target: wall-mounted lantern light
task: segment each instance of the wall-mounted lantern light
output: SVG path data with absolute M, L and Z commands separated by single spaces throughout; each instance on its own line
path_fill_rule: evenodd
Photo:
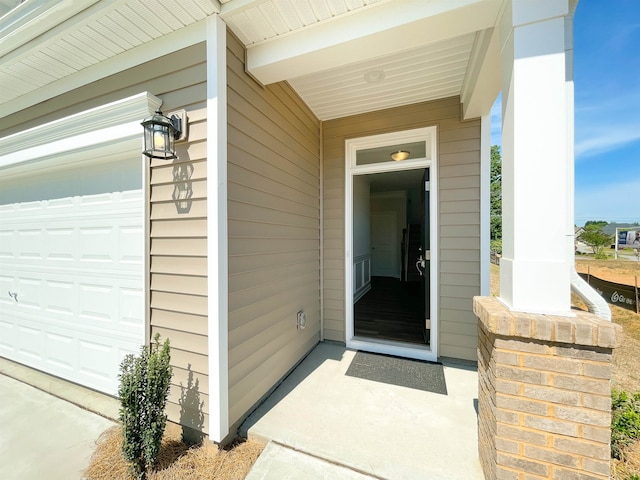
M 175 142 L 186 139 L 186 113 L 184 110 L 172 113 L 167 116 L 163 115 L 161 111 L 157 110 L 154 115 L 145 119 L 141 124 L 144 128 L 144 153 L 147 157 L 168 160 L 177 158 L 175 150 Z

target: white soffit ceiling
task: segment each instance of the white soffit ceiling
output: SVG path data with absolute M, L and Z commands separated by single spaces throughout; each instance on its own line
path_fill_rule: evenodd
M 108 3 L 91 1 L 83 10 L 74 0 L 44 1 L 37 17 L 12 20 L 12 11 L 0 23 L 0 54 L 0 105 L 9 102 L 146 43 L 195 23 L 218 11 L 217 2 L 210 0 L 116 0 Z M 49 29 L 30 41 L 32 29 L 37 29 L 39 24 L 46 24 Z M 16 8 L 15 15 L 22 13 Z
M 0 18 L 0 118 L 96 79 L 109 72 L 145 61 L 135 54 L 139 47 L 156 39 L 163 42 L 157 49 L 181 48 L 174 35 L 188 43 L 202 33 L 196 24 L 220 10 L 222 18 L 248 48 L 282 46 L 282 39 L 296 42 L 296 35 L 307 30 L 328 34 L 337 27 L 343 34 L 340 41 L 351 54 L 348 60 L 341 56 L 342 46 L 331 52 L 331 58 L 342 59 L 341 63 L 313 64 L 315 72 L 290 69 L 286 77 L 319 118 L 323 120 L 460 94 L 477 32 L 494 25 L 500 0 L 118 0 L 35 0 L 29 0 Z M 371 17 L 395 18 L 392 23 L 412 22 L 414 9 L 434 20 L 425 28 L 432 40 L 418 45 L 405 38 L 376 56 L 368 40 L 350 46 L 348 27 L 368 25 Z M 358 28 L 357 34 L 365 40 L 367 34 Z M 321 43 L 315 50 L 323 51 Z M 321 29 L 330 24 L 329 30 Z
M 391 1 L 389 0 L 260 0 L 248 2 L 242 2 L 238 0 L 221 0 L 223 5 L 221 15 L 227 24 L 245 46 L 255 45 L 268 40 L 332 18 L 356 11 L 373 4 Z M 234 4 L 246 3 L 245 7 L 234 7 Z M 225 8 L 227 4 L 229 8 Z
M 321 120 L 326 120 L 447 97 L 461 95 L 478 32 L 494 26 L 500 4 L 498 0 L 222 0 L 221 16 L 248 50 L 248 69 L 260 82 L 269 83 L 286 79 Z M 304 42 L 315 45 L 315 52 L 331 51 L 329 58 L 324 54 L 305 56 L 307 46 L 298 48 Z M 394 29 L 397 33 L 393 41 L 380 46 L 379 31 L 388 36 Z M 403 31 L 402 22 L 411 23 L 411 29 Z M 332 33 L 339 33 L 338 38 L 322 40 Z M 371 50 L 381 47 L 378 56 Z M 307 37 L 300 33 L 309 31 Z
M 453 96 L 460 94 L 465 74 L 474 43 L 475 34 L 469 34 L 453 39 L 422 47 L 290 80 L 292 86 L 321 120 L 325 120 L 377 110 Z

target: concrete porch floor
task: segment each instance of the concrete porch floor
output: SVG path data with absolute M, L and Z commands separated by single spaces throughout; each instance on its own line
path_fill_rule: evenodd
M 287 464 L 294 468 L 295 456 L 290 453 L 296 451 L 301 462 L 306 458 L 324 462 L 328 469 L 337 466 L 351 470 L 353 475 L 340 478 L 357 478 L 358 474 L 381 479 L 470 479 L 484 479 L 478 457 L 476 412 L 477 394 L 477 373 L 474 367 L 445 362 L 444 369 L 448 394 L 444 395 L 350 377 L 345 374 L 356 352 L 332 343 L 320 343 L 258 409 L 242 424 L 241 433 L 251 438 L 275 443 L 284 454 L 279 463 L 271 460 L 260 465 L 261 457 L 248 478 L 282 478 Z M 323 475 L 311 474 L 303 478 L 328 478 Z M 304 469 L 303 465 L 297 465 L 297 470 Z

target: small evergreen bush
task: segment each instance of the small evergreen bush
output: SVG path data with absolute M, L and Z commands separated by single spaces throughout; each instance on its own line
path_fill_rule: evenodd
M 142 346 L 140 356 L 126 355 L 120 366 L 120 384 L 118 393 L 121 400 L 119 415 L 122 426 L 123 443 L 122 448 L 125 459 L 131 463 L 132 473 L 139 479 L 146 479 L 146 471 L 155 465 L 160 449 L 161 440 L 165 429 L 167 417 L 165 411 L 172 373 L 170 358 L 169 340 L 165 339 L 164 343 L 160 346 L 160 335 L 156 334 L 150 346 Z
M 630 445 L 636 440 L 640 439 L 640 392 L 630 395 L 623 391 L 612 390 L 612 411 L 611 434 L 611 456 L 617 459 L 624 460 L 624 448 Z
M 490 241 L 490 250 L 499 254 L 502 254 L 502 240 L 500 239 L 493 239 L 491 240 Z

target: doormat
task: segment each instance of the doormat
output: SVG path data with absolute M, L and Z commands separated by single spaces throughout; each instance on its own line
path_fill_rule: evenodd
M 358 378 L 405 387 L 447 395 L 446 383 L 442 364 L 371 353 L 358 351 L 347 370 L 346 375 Z

